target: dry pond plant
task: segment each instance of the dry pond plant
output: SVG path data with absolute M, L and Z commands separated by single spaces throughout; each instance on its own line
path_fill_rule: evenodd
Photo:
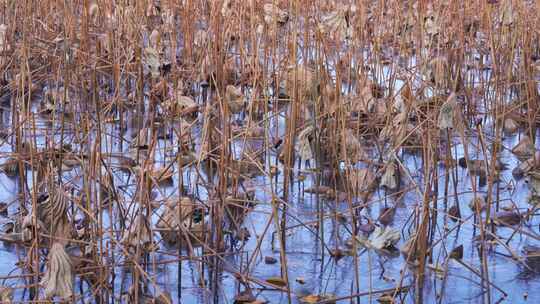
M 352 0 L 212 0 L 82 0 L 76 1 L 0 0 L 0 303 L 537 303 L 540 299 L 540 135 L 540 1 L 527 0 L 448 1 Z

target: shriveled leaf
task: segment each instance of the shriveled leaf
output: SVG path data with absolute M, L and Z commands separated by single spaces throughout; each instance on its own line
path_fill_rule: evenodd
M 267 282 L 274 285 L 279 286 L 286 286 L 287 284 L 287 283 L 283 278 L 279 277 L 269 277 L 271 278 L 267 278 L 266 281 Z
M 171 116 L 177 116 L 189 114 L 196 112 L 198 109 L 198 104 L 194 101 L 192 97 L 183 95 L 179 92 L 175 98 L 166 101 L 163 106 Z
M 349 183 L 352 190 L 355 196 L 362 194 L 370 194 L 376 188 L 375 177 L 374 173 L 370 169 L 366 168 L 360 168 L 351 170 L 349 178 Z
M 309 125 L 299 133 L 296 142 L 295 146 L 295 150 L 303 160 L 310 160 L 314 158 L 313 152 L 311 147 L 310 138 L 313 134 L 315 128 L 311 125 Z
M 7 32 L 7 25 L 5 24 L 0 24 L 0 53 L 3 51 L 10 50 L 8 49 L 7 40 L 6 34 Z
M 453 221 L 457 221 L 457 220 L 461 219 L 461 212 L 459 207 L 457 204 L 453 204 L 448 210 L 448 215 L 449 215 L 451 220 Z
M 438 125 L 440 129 L 451 129 L 454 127 L 455 111 L 456 113 L 457 104 L 455 94 L 451 94 L 448 98 L 446 102 L 442 105 L 439 112 L 438 121 Z
M 152 77 L 155 78 L 159 77 L 160 73 L 161 60 L 158 51 L 154 48 L 150 47 L 146 47 L 144 51 L 144 64 L 149 70 Z
M 463 249 L 464 251 L 463 245 L 459 245 L 453 249 L 449 255 L 449 257 L 457 260 L 461 260 L 463 257 Z
M 148 248 L 151 244 L 152 236 L 151 238 L 152 233 L 150 229 L 149 223 L 147 218 L 141 215 L 140 215 L 135 218 L 131 224 L 129 229 L 124 231 L 123 236 L 121 242 L 129 246 L 134 247 L 139 245 L 144 248 Z
M 0 302 L 3 303 L 12 303 L 13 297 L 13 290 L 11 287 L 3 286 L 1 287 L 0 288 Z
M 506 118 L 503 124 L 504 132 L 508 134 L 512 134 L 516 132 L 519 128 L 519 125 L 514 119 L 510 118 Z
M 380 186 L 385 188 L 388 190 L 393 191 L 398 189 L 400 184 L 400 177 L 399 168 L 397 164 L 395 162 L 391 161 L 392 162 L 387 163 L 385 167 L 385 170 L 382 177 L 381 178 Z
M 378 302 L 384 304 L 394 304 L 395 302 L 395 297 L 392 296 L 387 294 L 383 294 L 378 298 L 377 299 Z
M 64 246 L 58 242 L 55 242 L 52 246 L 48 256 L 47 268 L 44 276 L 41 282 L 41 284 L 45 286 L 45 295 L 47 299 L 52 299 L 55 295 L 63 299 L 69 299 L 73 294 L 73 287 L 72 266 L 70 256 L 64 251 Z
M 294 98 L 295 96 L 295 88 L 298 93 L 298 97 L 302 100 L 313 101 L 317 93 L 317 89 L 319 82 L 316 75 L 315 71 L 311 68 L 304 65 L 292 65 L 287 68 L 287 72 L 285 76 L 285 87 L 286 93 L 289 97 Z
M 169 245 L 176 245 L 180 244 L 185 247 L 196 246 L 200 245 L 200 242 L 205 240 L 205 232 L 207 232 L 206 221 L 204 217 L 204 210 L 196 206 L 194 201 L 186 196 L 181 198 L 173 198 L 168 201 L 166 207 L 156 225 L 163 240 Z M 183 233 L 183 229 L 190 232 L 188 233 Z M 180 224 L 185 228 L 180 230 Z
M 346 153 L 348 160 L 354 163 L 364 160 L 368 158 L 368 156 L 358 138 L 353 130 L 347 129 L 345 132 L 345 145 Z
M 204 47 L 207 43 L 209 39 L 208 38 L 208 32 L 200 29 L 196 31 L 194 37 L 194 46 L 198 48 L 200 48 Z
M 241 89 L 231 85 L 226 86 L 225 99 L 229 107 L 230 112 L 233 113 L 238 113 L 242 111 L 243 110 L 244 100 L 244 96 L 242 93 Z
M 256 298 L 251 291 L 252 290 L 245 290 L 236 295 L 234 299 L 234 304 L 240 304 L 251 303 L 254 301 L 256 301 Z
M 344 257 L 353 255 L 353 253 L 352 251 L 347 249 L 335 248 L 330 251 L 330 256 L 337 260 L 339 260 Z
M 304 296 L 299 299 L 300 303 L 309 304 L 314 304 L 323 301 L 325 301 L 325 303 L 336 303 L 331 300 L 336 298 L 335 297 L 334 295 L 326 294 L 316 295 L 312 294 L 310 295 Z
M 399 231 L 393 228 L 389 227 L 376 227 L 368 239 L 363 239 L 357 236 L 357 240 L 363 245 L 368 248 L 371 248 L 379 250 L 390 248 L 394 246 L 399 241 L 401 236 Z
M 385 88 L 369 79 L 364 79 L 363 77 L 359 80 L 358 89 L 358 95 L 350 98 L 351 110 L 354 114 L 364 114 L 361 116 L 367 116 L 368 118 L 367 124 L 371 125 L 384 124 L 389 110 L 391 110 L 387 105 L 387 101 L 384 97 L 385 93 Z
M 221 13 L 223 17 L 229 17 L 233 14 L 233 10 L 232 5 L 233 4 L 232 0 L 225 0 L 222 2 Z
M 303 191 L 306 193 L 319 194 L 325 194 L 332 190 L 333 189 L 327 186 L 322 185 L 320 186 L 315 186 L 307 188 Z
M 321 22 L 318 27 L 319 31 L 323 34 L 332 36 L 339 40 L 348 39 L 352 37 L 353 31 L 352 27 L 349 21 L 356 12 L 356 5 L 349 5 L 339 4 L 334 10 L 326 14 L 321 18 Z
M 19 173 L 19 161 L 15 158 L 11 158 L 10 156 L 4 163 L 0 165 L 0 171 L 4 173 L 6 176 L 11 178 L 16 177 Z
M 502 211 L 496 213 L 494 218 L 494 222 L 497 224 L 505 226 L 506 225 L 511 225 L 509 226 L 516 225 L 520 223 L 521 223 L 522 217 L 520 213 L 516 211 Z
M 430 61 L 428 66 L 429 70 L 429 75 L 430 81 L 434 82 L 438 87 L 445 88 L 449 87 L 451 83 L 451 75 L 448 60 L 446 57 L 441 56 L 437 56 Z
M 150 128 L 143 128 L 139 130 L 139 131 L 132 140 L 130 145 L 135 148 L 138 147 L 148 147 L 150 144 L 152 139 L 151 136 L 151 132 Z
M 417 259 L 418 258 L 417 254 L 416 239 L 416 234 L 412 234 L 405 242 L 402 246 L 401 245 L 400 251 L 405 258 L 409 261 L 413 261 Z
M 434 264 L 427 264 L 427 268 L 434 272 L 437 277 L 443 277 L 445 272 L 445 271 L 440 265 Z
M 474 212 L 480 212 L 486 209 L 486 202 L 483 196 L 477 196 L 477 197 L 472 199 L 469 204 L 469 208 Z
M 34 222 L 31 213 L 23 218 L 22 227 L 22 239 L 24 242 L 28 242 L 32 241 L 35 237 L 34 231 L 38 230 L 36 231 L 39 233 L 48 233 L 46 226 L 43 223 L 38 217 L 37 222 L 37 227 L 34 227 Z
M 149 36 L 149 45 L 152 47 L 157 49 L 161 34 L 160 33 L 157 29 L 154 29 Z
M 501 4 L 500 16 L 500 20 L 503 26 L 511 26 L 515 21 L 517 17 L 517 13 L 515 11 L 514 6 L 512 2 L 514 2 L 511 0 L 503 0 Z
M 271 256 L 265 256 L 264 260 L 265 262 L 265 264 L 275 264 L 277 263 L 277 259 Z
M 173 175 L 175 174 L 174 170 L 174 166 L 165 166 L 167 167 L 156 168 L 154 169 L 149 173 L 152 180 L 154 180 L 158 185 L 165 184 L 172 184 L 173 180 Z
M 535 171 L 530 171 L 532 172 L 528 172 L 527 176 L 528 186 L 533 196 L 540 196 L 540 173 L 539 173 Z
M 429 12 L 424 21 L 425 33 L 431 36 L 434 36 L 440 33 L 441 29 L 440 30 L 439 17 L 432 13 L 434 12 Z
M 535 147 L 533 142 L 529 136 L 523 136 L 516 146 L 515 145 L 512 149 L 512 153 L 516 155 L 519 159 L 526 159 L 530 158 L 534 155 L 535 151 Z
M 289 17 L 289 15 L 287 11 L 283 10 L 276 5 L 272 3 L 266 3 L 263 7 L 264 16 L 264 20 L 267 25 L 272 25 L 275 21 L 279 24 L 284 24 L 288 21 Z
M 38 218 L 45 226 L 48 231 L 54 236 L 64 238 L 69 237 L 70 231 L 70 224 L 67 215 L 67 210 L 69 202 L 67 195 L 62 186 L 54 186 L 56 187 L 49 192 L 51 192 L 46 199 L 38 205 Z
M 386 226 L 390 224 L 392 222 L 395 215 L 396 209 L 393 207 L 386 207 L 381 210 L 378 220 L 381 224 Z
M 533 245 L 525 245 L 522 250 L 525 257 L 525 262 L 527 266 L 536 271 L 540 271 L 540 247 Z
M 172 304 L 173 302 L 171 297 L 169 293 L 165 292 L 160 292 L 153 300 L 152 298 L 152 303 L 155 304 Z
M 535 161 L 534 157 L 532 157 L 527 160 L 520 163 L 517 167 L 513 169 L 512 174 L 514 177 L 519 178 L 528 173 L 535 167 Z

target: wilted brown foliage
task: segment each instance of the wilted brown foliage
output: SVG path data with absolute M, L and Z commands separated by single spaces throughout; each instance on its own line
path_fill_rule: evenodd
M 153 303 L 200 302 L 270 303 L 281 302 L 321 303 L 378 301 L 382 303 L 472 301 L 495 303 L 505 299 L 516 302 L 539 295 L 524 283 L 502 280 L 494 261 L 522 277 L 537 273 L 534 256 L 539 246 L 537 207 L 540 201 L 540 154 L 537 147 L 540 94 L 540 2 L 521 0 L 478 1 L 220 0 L 142 0 L 22 1 L 0 0 L 0 213 L 5 250 L 0 259 L 11 271 L 0 273 L 0 302 L 44 301 Z

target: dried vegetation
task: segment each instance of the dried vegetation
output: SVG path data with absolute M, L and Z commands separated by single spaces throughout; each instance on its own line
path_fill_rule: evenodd
M 321 303 L 375 301 L 379 303 L 473 301 L 496 304 L 502 299 L 518 302 L 539 292 L 501 278 L 494 261 L 531 280 L 538 280 L 540 245 L 538 210 L 540 199 L 540 153 L 538 147 L 540 56 L 540 2 L 523 0 L 461 1 L 401 1 L 139 0 L 24 1 L 0 0 L 0 166 L 2 239 L 3 243 L 0 302 L 165 303 L 190 302 L 278 303 L 282 302 Z

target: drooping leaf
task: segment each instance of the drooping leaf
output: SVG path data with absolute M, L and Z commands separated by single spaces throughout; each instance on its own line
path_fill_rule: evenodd
M 41 282 L 41 284 L 45 286 L 45 295 L 47 299 L 52 299 L 55 295 L 63 299 L 69 299 L 73 294 L 73 287 L 72 266 L 70 257 L 65 251 L 64 246 L 58 242 L 55 242 L 52 246 L 48 256 L 47 268 L 44 276 Z
M 400 174 L 398 165 L 395 161 L 390 161 L 385 165 L 384 172 L 381 178 L 380 186 L 385 188 L 388 190 L 393 191 L 398 189 L 400 184 Z
M 519 159 L 526 159 L 530 158 L 534 155 L 535 151 L 535 147 L 533 142 L 529 136 L 523 136 L 516 146 L 515 145 L 512 149 L 512 153 L 516 155 Z
M 363 245 L 368 248 L 371 248 L 379 250 L 390 248 L 396 244 L 400 240 L 401 236 L 399 231 L 393 228 L 389 227 L 381 227 L 377 226 L 371 234 L 368 239 L 363 239 L 357 236 L 357 240 Z
M 238 113 L 242 111 L 243 110 L 244 100 L 244 96 L 242 93 L 241 89 L 236 87 L 232 85 L 228 85 L 226 88 L 225 96 L 225 100 L 227 103 L 232 114 L 233 113 Z
M 131 247 L 135 247 L 139 245 L 146 249 L 151 245 L 152 235 L 149 224 L 148 219 L 140 214 L 133 220 L 133 221 L 128 229 L 124 231 L 121 242 Z
M 417 234 L 412 234 L 405 242 L 402 246 L 401 245 L 400 251 L 402 254 L 407 260 L 409 262 L 415 261 L 418 257 L 418 251 L 416 245 L 416 238 Z
M 279 24 L 284 24 L 288 21 L 289 17 L 289 15 L 287 11 L 283 10 L 276 5 L 272 3 L 267 3 L 263 5 L 264 20 L 267 25 L 272 25 L 275 21 Z
M 359 168 L 351 170 L 349 178 L 349 183 L 354 195 L 357 196 L 361 194 L 369 194 L 376 188 L 375 175 L 370 169 L 366 168 Z
M 438 121 L 438 125 L 440 129 L 452 129 L 454 126 L 455 113 L 457 106 L 455 94 L 451 94 L 448 98 L 446 102 L 442 105 L 439 112 Z
M 356 12 L 356 5 L 349 5 L 339 4 L 334 10 L 322 16 L 318 29 L 323 34 L 332 36 L 340 40 L 347 39 L 351 38 L 353 34 L 353 29 L 350 23 L 351 18 Z
M 230 0 L 225 0 L 222 2 L 221 13 L 223 17 L 230 17 L 233 13 L 233 9 L 232 4 L 234 3 Z
M 295 146 L 295 150 L 303 160 L 310 160 L 314 158 L 313 152 L 311 147 L 310 138 L 312 135 L 314 131 L 314 127 L 311 125 L 309 125 L 298 134 Z
M 300 100 L 313 102 L 315 97 L 317 93 L 317 89 L 319 82 L 315 73 L 314 69 L 304 65 L 292 65 L 287 68 L 287 71 L 285 77 L 285 87 L 286 93 L 289 97 L 293 98 L 296 96 L 295 93 L 298 92 L 298 97 Z
M 345 134 L 345 141 L 344 145 L 346 153 L 348 160 L 352 163 L 356 163 L 362 160 L 368 159 L 368 156 L 364 149 L 355 132 L 350 129 L 346 129 Z
M 5 24 L 0 24 L 0 53 L 4 51 L 10 50 L 8 48 L 6 33 L 7 33 L 7 25 Z
M 528 173 L 535 168 L 535 159 L 536 158 L 532 157 L 527 160 L 520 163 L 517 167 L 512 170 L 512 175 L 516 178 L 520 178 L 524 175 Z
M 514 24 L 516 17 L 517 13 L 516 13 L 514 8 L 513 1 L 511 0 L 503 0 L 501 4 L 500 16 L 500 20 L 503 26 L 510 26 Z
M 159 77 L 160 73 L 161 60 L 158 51 L 154 48 L 150 47 L 146 47 L 144 51 L 144 64 L 149 70 L 152 77 L 152 78 L 156 78 Z
M 168 201 L 164 210 L 156 224 L 156 228 L 158 228 L 163 239 L 168 245 L 181 245 L 187 248 L 191 246 L 199 246 L 201 241 L 205 241 L 205 233 L 209 231 L 205 226 L 207 221 L 204 218 L 204 211 L 197 207 L 196 206 L 194 201 L 187 197 L 183 197 L 181 198 L 173 198 Z M 184 229 L 190 233 L 183 233 Z M 184 228 L 182 230 L 180 225 Z
M 439 23 L 439 19 L 437 15 L 436 15 L 432 12 L 428 12 L 427 16 L 425 18 L 424 25 L 426 34 L 432 37 L 440 33 L 441 29 Z
M 451 83 L 451 77 L 449 65 L 447 57 L 442 56 L 438 56 L 429 61 L 428 67 L 429 75 L 429 80 L 437 86 L 441 88 L 448 88 Z
M 510 118 L 506 118 L 503 124 L 504 132 L 508 134 L 512 134 L 516 132 L 519 128 L 519 125 L 514 119 Z

